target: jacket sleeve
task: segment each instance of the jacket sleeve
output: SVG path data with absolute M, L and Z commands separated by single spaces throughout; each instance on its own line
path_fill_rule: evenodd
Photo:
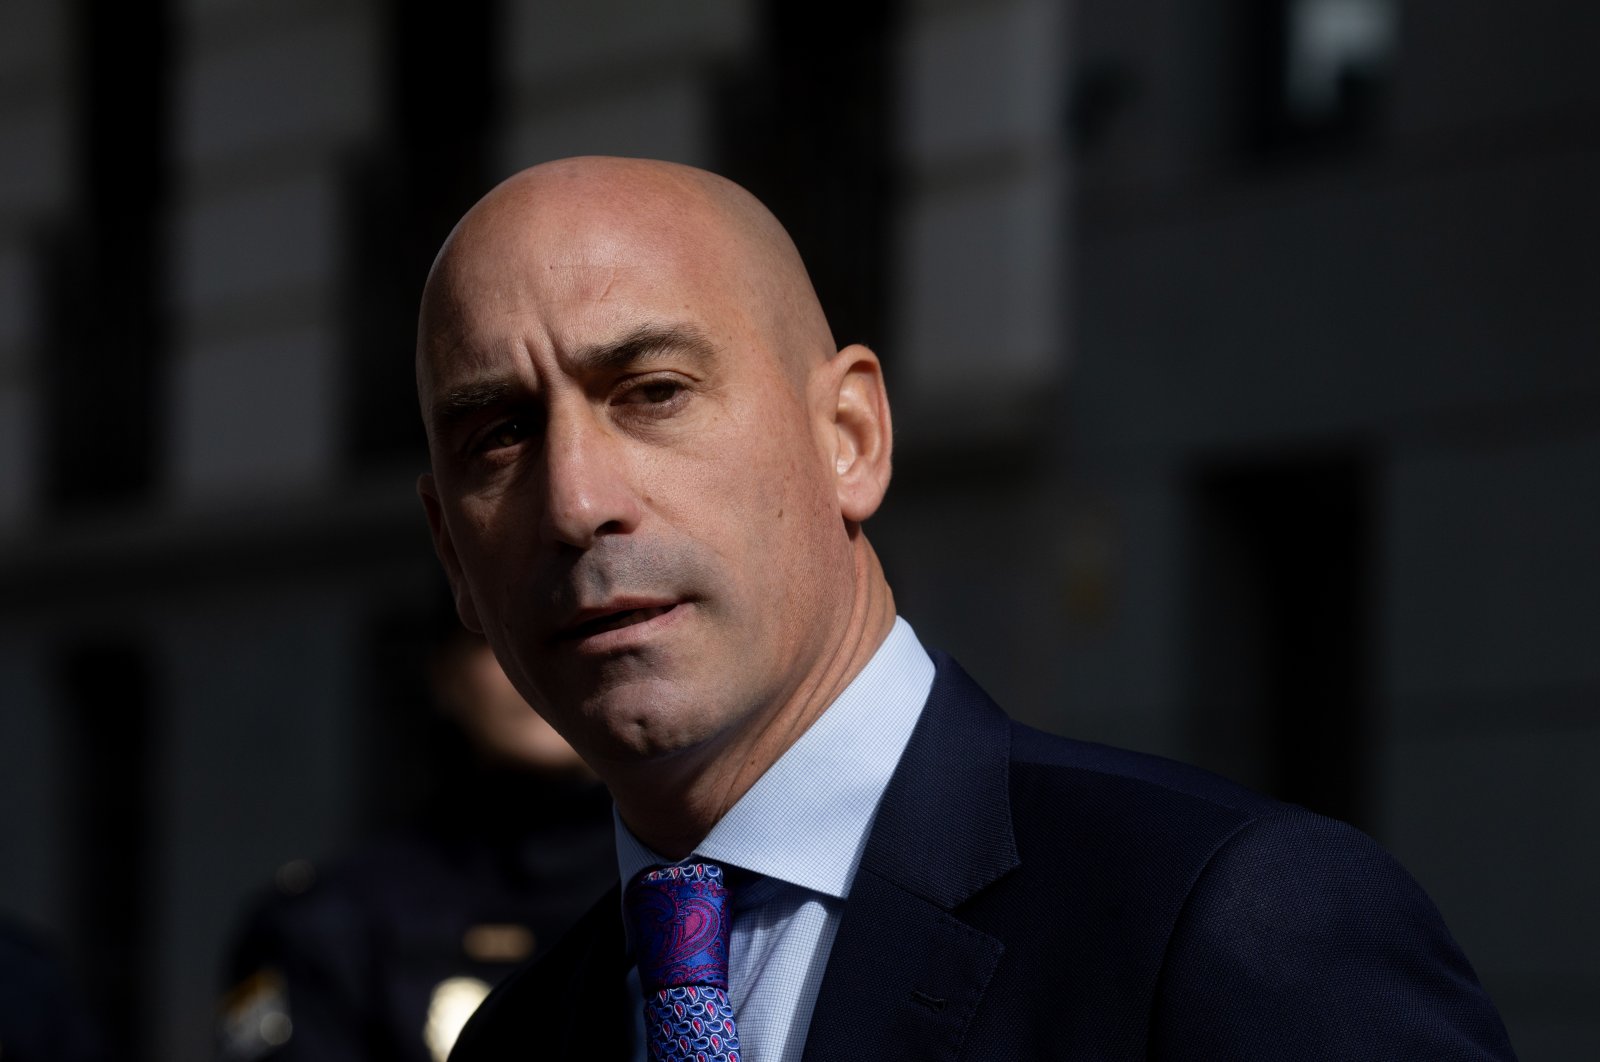
M 1515 1057 L 1501 1019 L 1436 909 L 1417 883 L 1377 844 L 1351 827 L 1298 809 L 1288 809 L 1245 824 L 1218 849 L 1194 883 L 1170 941 L 1162 969 L 1151 1030 L 1153 1060 L 1346 1060 L 1350 1059 L 1511 1060 Z

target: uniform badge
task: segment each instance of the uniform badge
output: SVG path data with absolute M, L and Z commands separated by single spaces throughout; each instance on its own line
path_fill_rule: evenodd
M 219 1024 L 220 1056 L 226 1062 L 254 1062 L 289 1042 L 293 1030 L 283 978 L 276 970 L 268 968 L 257 972 L 231 990 L 223 1002 Z

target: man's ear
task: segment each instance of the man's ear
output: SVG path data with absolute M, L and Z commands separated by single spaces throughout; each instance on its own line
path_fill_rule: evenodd
M 836 488 L 842 516 L 855 523 L 863 522 L 879 508 L 891 476 L 892 434 L 891 417 L 879 359 L 869 348 L 858 344 L 841 349 L 826 365 L 834 398 L 832 413 Z
M 469 592 L 445 521 L 434 478 L 431 473 L 422 473 L 417 480 L 417 491 L 423 505 L 436 552 L 450 584 L 456 609 L 461 622 L 469 630 L 482 635 L 483 630 Z

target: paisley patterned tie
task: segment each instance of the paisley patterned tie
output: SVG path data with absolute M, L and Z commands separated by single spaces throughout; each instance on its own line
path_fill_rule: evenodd
M 649 869 L 636 876 L 625 891 L 624 908 L 632 929 L 645 1005 L 645 1022 L 650 1062 L 739 1062 L 740 1050 L 727 990 L 729 922 L 728 897 L 721 868 L 713 864 L 695 863 Z

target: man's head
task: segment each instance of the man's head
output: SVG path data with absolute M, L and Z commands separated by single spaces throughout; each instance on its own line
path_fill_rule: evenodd
M 781 227 L 757 201 L 732 183 L 688 167 L 636 160 L 575 158 L 530 169 L 498 186 L 465 216 L 440 252 L 424 293 L 417 352 L 418 385 L 434 469 L 418 485 L 464 623 L 487 636 L 515 685 L 616 789 L 647 767 L 648 784 L 716 803 L 706 787 L 741 791 L 812 720 L 869 657 L 892 623 L 893 601 L 859 525 L 880 503 L 889 476 L 890 424 L 877 359 L 862 346 L 837 351 L 798 255 Z

